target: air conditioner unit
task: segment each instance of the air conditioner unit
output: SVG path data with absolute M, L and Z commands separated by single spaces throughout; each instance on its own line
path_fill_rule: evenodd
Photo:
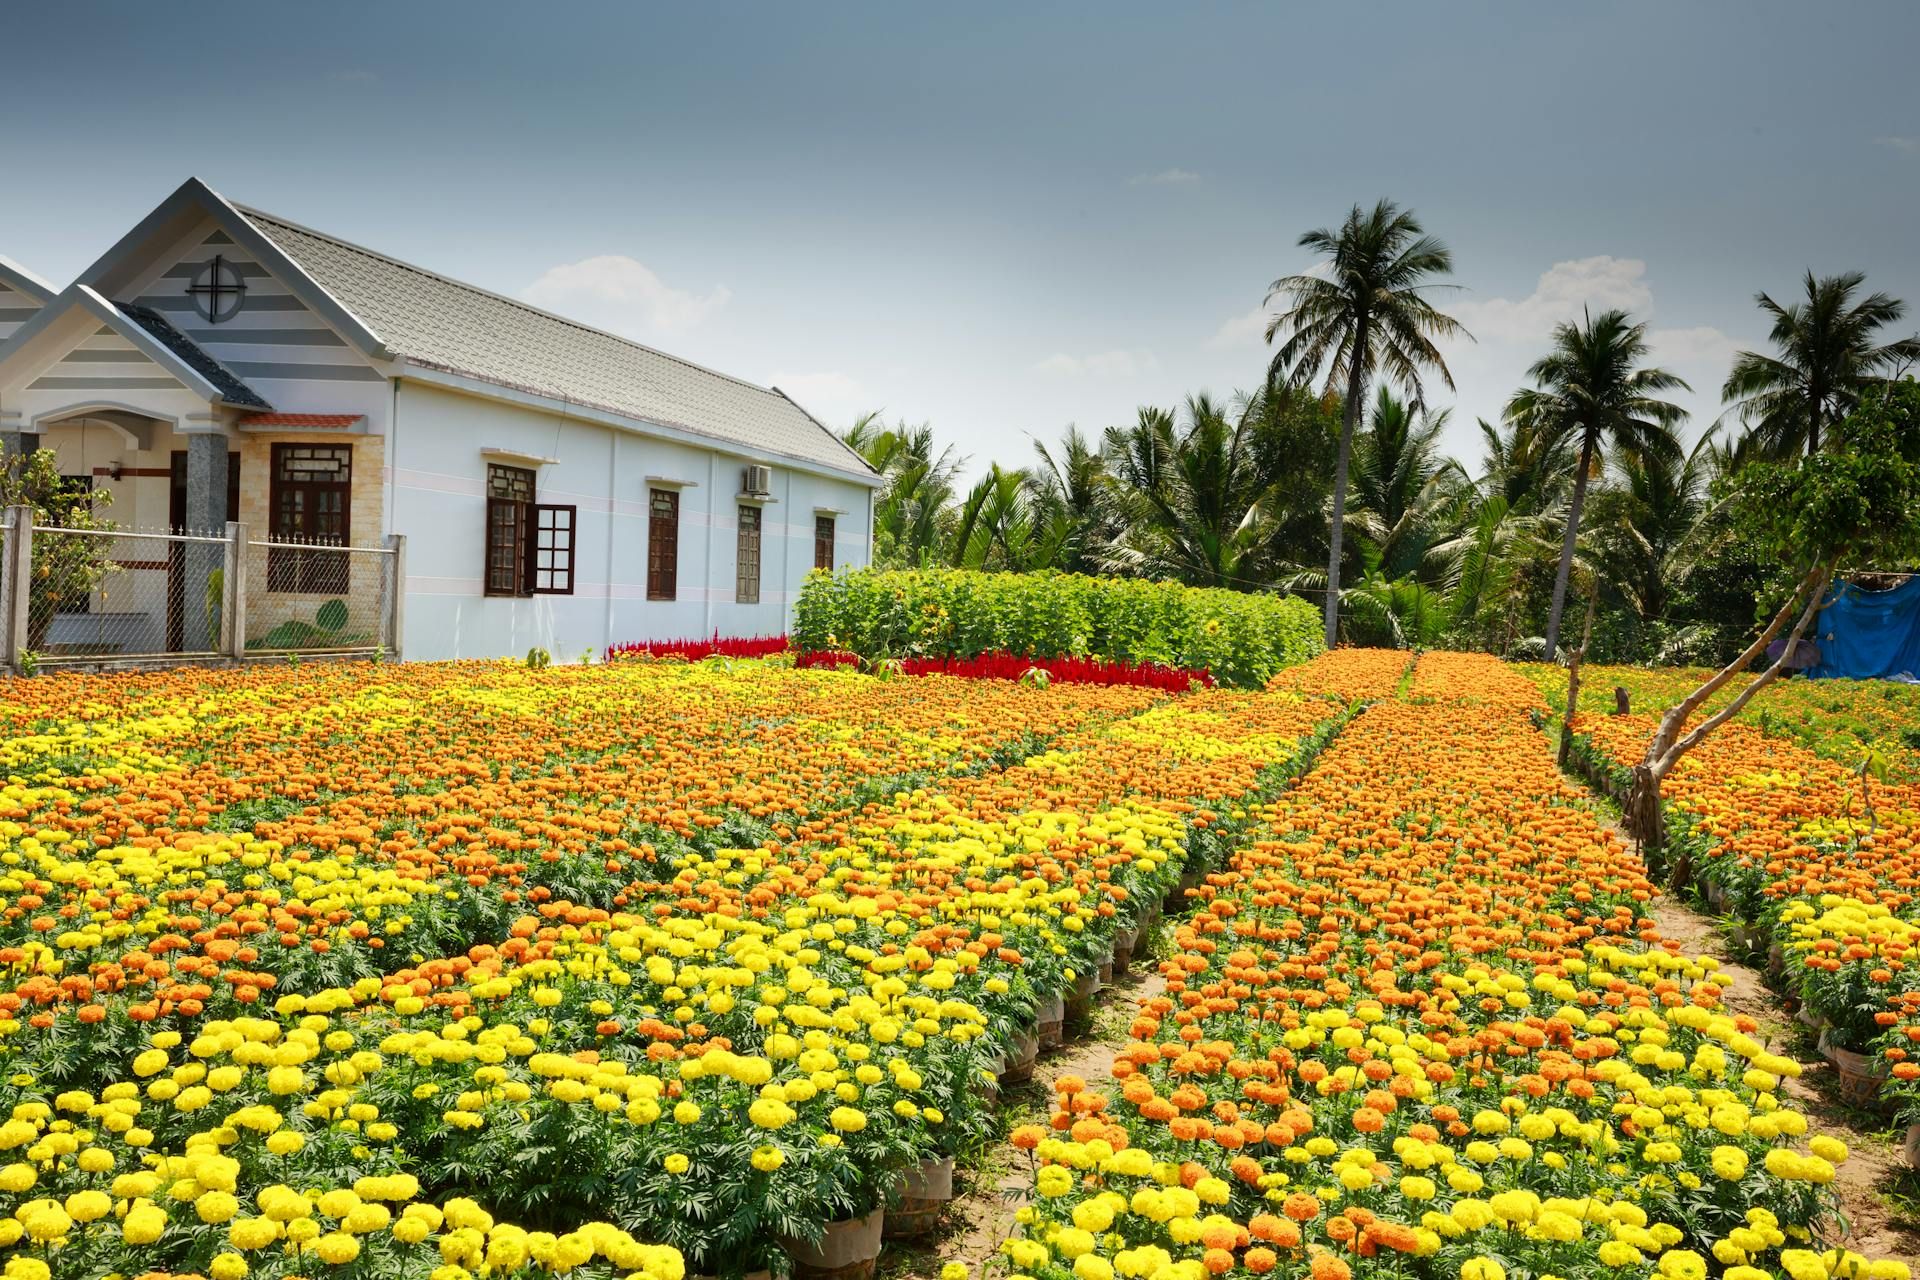
M 743 493 L 756 496 L 768 496 L 771 492 L 771 468 L 763 465 L 750 465 L 744 468 Z

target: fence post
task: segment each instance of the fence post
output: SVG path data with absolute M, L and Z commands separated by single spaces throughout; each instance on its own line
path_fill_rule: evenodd
M 237 662 L 246 659 L 247 562 L 248 546 L 247 525 L 243 522 L 229 521 L 226 526 L 227 541 L 222 618 L 223 622 L 220 649 Z
M 390 564 L 392 587 L 392 600 L 390 610 L 388 656 L 397 661 L 403 660 L 402 644 L 406 587 L 406 535 L 390 534 L 386 540 L 391 551 Z
M 12 506 L 3 510 L 7 529 L 4 545 L 4 563 L 0 563 L 0 664 L 17 673 L 21 670 L 22 655 L 27 650 L 32 538 L 32 507 Z

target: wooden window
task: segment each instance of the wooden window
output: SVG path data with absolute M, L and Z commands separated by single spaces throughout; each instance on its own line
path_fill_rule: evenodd
M 574 505 L 535 504 L 533 508 L 532 591 L 537 594 L 572 594 L 574 587 L 574 549 L 577 509 Z
M 761 565 L 762 510 L 757 506 L 741 505 L 738 509 L 737 561 L 737 580 L 736 599 L 738 603 L 754 604 L 760 601 Z
M 534 594 L 573 594 L 575 577 L 574 564 L 577 509 L 572 505 L 535 503 L 535 473 L 530 469 L 498 464 L 488 464 L 484 593 L 490 596 L 522 597 Z
M 677 541 L 679 517 L 679 495 L 677 491 L 653 488 L 649 492 L 648 582 L 647 596 L 649 600 L 670 601 L 677 597 Z
M 533 518 L 534 474 L 530 469 L 490 463 L 488 469 L 487 488 L 485 568 L 484 593 L 491 596 L 522 596 L 531 593 L 531 585 L 526 568 L 529 561 Z
M 816 515 L 815 530 L 814 568 L 831 572 L 834 567 L 835 516 L 829 515 Z
M 350 535 L 352 446 L 274 444 L 271 455 L 270 540 L 346 546 Z M 277 545 L 268 550 L 268 590 L 281 592 L 338 593 L 348 590 L 349 560 L 347 553 Z

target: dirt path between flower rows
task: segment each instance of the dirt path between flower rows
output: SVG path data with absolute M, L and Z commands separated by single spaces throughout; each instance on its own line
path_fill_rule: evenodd
M 956 1194 L 940 1230 L 919 1241 L 888 1241 L 879 1263 L 879 1280 L 935 1280 L 943 1262 L 964 1262 L 976 1278 L 1013 1232 L 1015 1214 L 1030 1192 L 1031 1180 L 1019 1154 L 999 1134 L 975 1161 L 963 1161 L 956 1173 Z M 1041 1055 L 1030 1083 L 1007 1088 L 1001 1105 L 1008 1124 L 1045 1123 L 1050 1115 L 1054 1082 L 1064 1075 L 1074 1074 L 1097 1086 L 1110 1081 L 1110 1070 L 1141 1003 L 1164 992 L 1165 984 L 1155 961 L 1140 956 L 1126 975 L 1117 975 L 1113 986 L 1096 994 L 1092 1025 L 1060 1050 Z
M 1808 1116 L 1815 1130 L 1846 1141 L 1851 1156 L 1838 1167 L 1835 1185 L 1845 1221 L 1830 1224 L 1825 1244 L 1847 1248 L 1873 1259 L 1920 1260 L 1920 1220 L 1910 1201 L 1912 1179 L 1899 1145 L 1900 1133 L 1890 1129 L 1887 1122 L 1841 1102 L 1833 1068 L 1814 1048 L 1805 1029 L 1790 1017 L 1784 997 L 1767 986 L 1761 973 L 1728 957 L 1726 947 L 1713 921 L 1683 903 L 1663 895 L 1651 909 L 1663 937 L 1678 941 L 1688 953 L 1710 955 L 1720 960 L 1726 1005 L 1732 1012 L 1749 1015 L 1761 1024 L 1760 1037 L 1771 1050 L 1802 1063 L 1804 1075 L 1784 1082 L 1783 1093 Z

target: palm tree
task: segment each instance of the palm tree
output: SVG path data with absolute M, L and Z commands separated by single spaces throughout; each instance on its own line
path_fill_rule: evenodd
M 1600 576 L 1622 594 L 1642 622 L 1666 620 L 1675 591 L 1684 585 L 1703 551 L 1702 524 L 1711 509 L 1707 486 L 1719 462 L 1713 431 L 1709 430 L 1688 454 L 1624 454 L 1618 462 L 1619 483 L 1597 497 L 1592 515 Z
M 1270 377 L 1305 384 L 1317 379 L 1324 366 L 1326 389 L 1344 392 L 1343 417 L 1335 465 L 1325 617 L 1326 644 L 1337 643 L 1342 537 L 1352 440 L 1369 381 L 1381 373 L 1402 385 L 1417 403 L 1424 403 L 1422 371 L 1432 368 L 1451 390 L 1452 378 L 1433 340 L 1467 335 L 1459 324 L 1433 307 L 1425 295 L 1453 268 L 1450 250 L 1426 233 L 1414 215 L 1383 199 L 1369 213 L 1356 204 L 1337 232 L 1325 227 L 1306 232 L 1297 243 L 1325 257 L 1326 275 L 1304 274 L 1279 278 L 1269 287 L 1268 302 L 1284 294 L 1289 307 L 1273 316 L 1264 332 L 1268 343 L 1285 334 L 1272 360 Z
M 1044 442 L 1034 442 L 1039 464 L 1029 470 L 1027 485 L 1032 505 L 1037 539 L 1042 544 L 1045 566 L 1068 572 L 1090 572 L 1112 534 L 1110 480 L 1102 453 L 1077 427 L 1069 426 L 1056 454 Z
M 1584 316 L 1582 323 L 1561 323 L 1553 333 L 1553 349 L 1528 370 L 1534 386 L 1520 390 L 1509 401 L 1505 414 L 1509 421 L 1529 424 L 1538 431 L 1578 437 L 1579 445 L 1562 547 L 1551 600 L 1545 644 L 1545 661 L 1554 658 L 1585 496 L 1601 441 L 1624 453 L 1677 452 L 1671 429 L 1686 417 L 1684 410 L 1654 394 L 1688 386 L 1668 370 L 1639 366 L 1648 353 L 1645 324 L 1635 324 L 1624 310 L 1609 310 L 1598 317 Z
M 1499 496 L 1513 512 L 1536 513 L 1563 499 L 1571 481 L 1575 461 L 1573 441 L 1566 435 L 1526 420 L 1504 423 L 1504 431 L 1482 419 L 1478 420 L 1484 446 L 1482 471 L 1478 486 L 1483 496 Z
M 857 419 L 841 438 L 878 472 L 885 482 L 876 502 L 874 524 L 877 561 L 912 566 L 928 562 L 937 554 L 951 518 L 956 479 L 965 459 L 955 457 L 952 446 L 937 450 L 931 425 L 886 427 L 878 413 L 868 413 Z
M 1373 559 L 1390 580 L 1417 570 L 1448 508 L 1453 507 L 1468 478 L 1455 461 L 1441 458 L 1439 439 L 1450 415 L 1446 410 L 1424 414 L 1418 406 L 1397 398 L 1384 385 L 1379 388 L 1366 430 L 1357 436 L 1352 460 L 1350 517 L 1359 523 Z
M 1822 429 L 1850 412 L 1866 384 L 1891 377 L 1920 357 L 1920 337 L 1909 337 L 1875 346 L 1877 331 L 1902 319 L 1905 303 L 1878 291 L 1856 302 L 1854 298 L 1866 278 L 1859 271 L 1818 279 L 1809 270 L 1804 279 L 1805 300 L 1782 305 L 1763 292 L 1756 302 L 1774 321 L 1769 337 L 1778 354 L 1771 356 L 1745 350 L 1738 355 L 1721 394 L 1754 439 L 1758 453 L 1779 459 L 1797 453 L 1803 440 L 1808 455 L 1819 451 Z
M 1026 472 L 1001 467 L 997 462 L 973 487 L 959 507 L 949 551 L 949 562 L 956 567 L 1023 572 L 1046 566 L 1039 562 L 1033 510 Z
M 1144 408 L 1131 428 L 1108 428 L 1104 449 L 1121 531 L 1103 555 L 1107 569 L 1175 579 L 1193 585 L 1250 588 L 1270 582 L 1269 498 L 1278 457 L 1259 446 L 1262 417 L 1258 398 L 1244 398 L 1228 407 L 1203 394 L 1188 399 L 1183 423 L 1165 409 Z

